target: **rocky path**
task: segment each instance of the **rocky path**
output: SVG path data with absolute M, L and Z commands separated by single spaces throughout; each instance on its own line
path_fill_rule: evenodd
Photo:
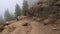
M 43 25 L 43 23 L 42 22 L 38 22 L 32 19 L 22 19 L 24 20 L 16 21 L 16 22 L 11 24 L 7 26 L 5 26 L 5 28 L 0 34 L 60 34 L 60 31 L 54 31 L 53 28 L 56 28 L 52 25 Z M 58 27 L 60 26 L 58 25 L 57 25 Z

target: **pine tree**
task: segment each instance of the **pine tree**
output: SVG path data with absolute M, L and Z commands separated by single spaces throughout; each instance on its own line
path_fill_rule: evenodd
M 15 10 L 15 14 L 16 18 L 17 16 L 21 16 L 21 9 L 19 5 L 17 4 L 16 3 Z
M 5 14 L 4 15 L 5 21 L 10 21 L 11 20 L 11 16 L 8 9 L 6 11 L 5 9 Z
M 11 19 L 14 20 L 15 18 L 15 14 L 11 12 L 10 15 L 11 15 Z
M 3 23 L 4 21 L 2 14 L 1 16 L 0 14 L 0 23 Z
M 29 10 L 28 9 L 28 2 L 25 0 L 23 2 L 23 15 L 26 16 L 27 15 Z

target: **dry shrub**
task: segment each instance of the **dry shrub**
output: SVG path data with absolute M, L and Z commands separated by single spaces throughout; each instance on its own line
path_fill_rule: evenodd
M 28 18 L 27 16 L 22 16 L 21 15 L 20 20 Z
M 4 29 L 4 26 L 2 25 L 0 25 L 0 31 L 1 33 Z
M 7 32 L 11 32 L 15 30 L 17 28 L 13 26 L 5 28 L 9 31 Z

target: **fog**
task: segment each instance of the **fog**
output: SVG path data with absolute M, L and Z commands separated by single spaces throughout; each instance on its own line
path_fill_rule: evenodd
M 19 6 L 22 7 L 23 0 L 0 0 L 0 15 L 4 15 L 5 10 L 8 9 L 9 9 L 9 11 L 13 13 L 15 10 L 15 5 L 17 4 L 21 5 Z
M 23 0 L 0 0 L 0 15 L 4 15 L 4 13 L 6 9 L 9 9 L 10 12 L 14 13 L 15 9 L 15 5 L 18 4 L 19 4 L 22 9 Z M 29 8 L 33 6 L 33 5 L 39 1 L 41 0 L 27 0 L 28 2 Z

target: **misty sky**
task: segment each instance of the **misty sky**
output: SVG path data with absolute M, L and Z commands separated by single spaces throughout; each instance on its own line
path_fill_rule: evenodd
M 14 12 L 15 10 L 15 5 L 18 4 L 22 7 L 23 0 L 0 0 L 0 15 L 3 15 L 6 9 L 9 9 L 10 12 Z

